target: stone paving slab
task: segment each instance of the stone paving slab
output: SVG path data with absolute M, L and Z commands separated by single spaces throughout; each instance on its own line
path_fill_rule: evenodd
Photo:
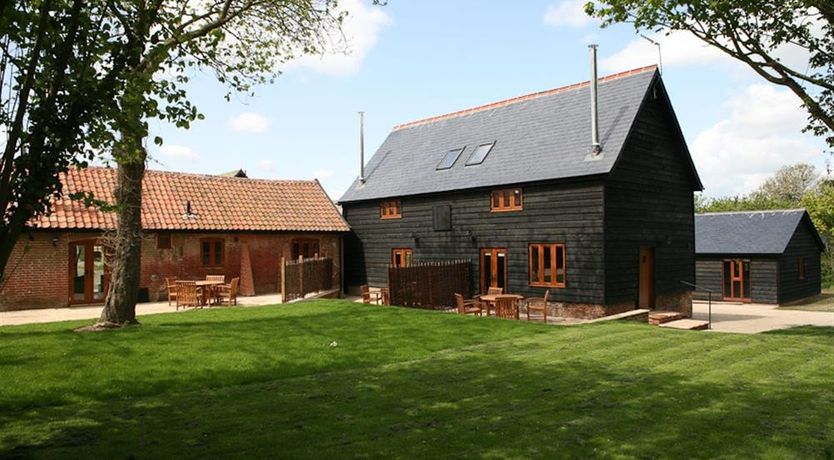
M 64 308 L 36 309 L 0 312 L 0 326 L 42 323 L 75 320 L 96 319 L 100 316 L 102 309 L 101 305 L 83 306 Z M 167 302 L 137 303 L 137 316 L 161 313 L 171 313 L 177 311 L 174 304 L 169 306 Z M 268 294 L 259 296 L 243 297 L 238 297 L 238 306 L 253 306 L 277 304 L 281 303 L 281 294 Z M 206 308 L 225 308 L 219 306 Z M 180 312 L 188 310 L 181 309 Z
M 818 312 L 778 309 L 776 305 L 748 303 L 720 302 L 712 301 L 712 331 L 743 333 L 757 333 L 806 325 L 834 327 L 834 312 Z M 703 321 L 708 321 L 708 305 L 706 301 L 694 301 L 692 318 Z

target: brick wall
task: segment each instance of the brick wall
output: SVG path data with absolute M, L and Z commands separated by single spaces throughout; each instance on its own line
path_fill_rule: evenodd
M 280 265 L 282 256 L 288 260 L 291 256 L 291 241 L 298 237 L 319 239 L 321 256 L 333 258 L 335 265 L 333 272 L 334 288 L 339 286 L 341 271 L 339 264 L 341 238 L 339 234 L 325 233 L 171 233 L 171 249 L 157 249 L 157 233 L 147 232 L 143 238 L 142 253 L 142 266 L 140 287 L 147 288 L 150 301 L 164 299 L 166 295 L 165 277 L 176 277 L 182 279 L 202 279 L 208 274 L 225 274 L 229 280 L 240 275 L 240 252 L 243 241 L 249 244 L 255 293 L 260 294 L 279 292 L 280 287 Z M 84 233 L 54 233 L 36 232 L 29 235 L 24 235 L 14 249 L 7 268 L 7 281 L 0 285 L 0 311 L 33 308 L 54 308 L 67 306 L 69 295 L 69 242 L 94 238 L 98 234 Z M 201 259 L 201 242 L 202 238 L 221 238 L 224 242 L 224 260 L 222 266 L 204 266 Z

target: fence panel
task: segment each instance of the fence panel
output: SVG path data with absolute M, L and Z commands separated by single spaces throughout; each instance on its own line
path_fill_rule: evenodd
M 452 260 L 433 262 L 419 262 L 407 267 L 396 267 L 389 264 L 388 273 L 388 283 L 392 305 L 431 309 L 444 309 L 453 307 L 455 303 L 454 298 L 454 293 L 460 293 L 466 298 L 470 298 L 470 280 L 471 262 L 467 260 Z
M 283 303 L 305 297 L 307 294 L 332 289 L 332 284 L 333 262 L 331 258 L 310 258 L 297 261 L 284 261 L 282 269 L 282 279 L 281 286 Z

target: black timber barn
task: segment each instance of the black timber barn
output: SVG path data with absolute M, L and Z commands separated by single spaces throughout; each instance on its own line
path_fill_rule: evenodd
M 630 310 L 638 306 L 691 313 L 691 289 L 681 282 L 695 282 L 693 192 L 703 189 L 663 84 L 655 65 L 597 79 L 600 153 L 592 151 L 591 102 L 589 81 L 396 126 L 366 166 L 364 180 L 358 178 L 339 201 L 352 232 L 345 242 L 346 286 L 386 286 L 388 264 L 469 258 L 473 263 L 472 292 L 484 292 L 488 286 L 501 286 L 506 292 L 539 297 L 549 288 L 559 315 L 594 317 Z
M 805 209 L 768 211 L 696 214 L 696 298 L 706 299 L 710 290 L 714 300 L 776 304 L 784 304 L 821 294 L 821 254 L 825 246 Z

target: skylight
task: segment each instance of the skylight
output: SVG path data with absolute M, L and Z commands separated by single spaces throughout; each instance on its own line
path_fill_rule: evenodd
M 439 164 L 437 165 L 436 170 L 441 170 L 450 169 L 454 165 L 461 154 L 464 151 L 465 147 L 451 150 L 447 152 Z
M 496 142 L 490 142 L 492 143 L 482 144 L 478 146 L 469 158 L 465 164 L 467 166 L 480 164 L 485 160 L 487 156 L 490 152 L 495 143 Z

